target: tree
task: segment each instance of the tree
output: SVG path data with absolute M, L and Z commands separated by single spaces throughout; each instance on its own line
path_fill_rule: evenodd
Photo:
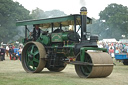
M 57 10 L 52 10 L 50 11 L 46 11 L 45 14 L 48 18 L 55 17 L 65 16 L 66 15 L 63 11 Z
M 57 10 L 45 11 L 45 12 L 41 9 L 39 8 L 35 8 L 37 9 L 31 11 L 33 12 L 29 15 L 33 18 L 31 19 L 38 19 L 47 18 L 58 17 L 66 15 L 63 11 Z
M 110 32 L 108 36 L 111 37 L 115 37 L 116 39 L 120 39 L 121 37 L 121 35 L 127 35 L 128 29 L 128 7 L 121 5 L 115 4 L 111 4 L 107 6 L 104 10 L 99 13 L 100 19 L 100 20 L 104 20 L 105 22 L 105 23 L 109 29 L 109 33 Z
M 0 42 L 2 42 L 6 43 L 10 40 L 13 40 L 13 37 L 16 35 L 18 35 L 18 30 L 16 28 L 16 21 L 25 20 L 32 18 L 29 16 L 29 14 L 30 12 L 17 2 L 13 2 L 12 0 L 0 0 L 0 10 L 1 8 L 0 13 L 0 31 L 1 29 L 0 34 Z
M 100 38 L 98 39 L 109 38 L 108 33 L 109 33 L 108 29 L 106 25 L 103 21 L 98 19 L 92 18 L 92 24 L 87 25 L 87 31 L 91 33 L 91 35 L 96 35 Z
M 43 10 L 42 10 L 38 8 L 34 9 L 36 10 L 32 10 L 32 13 L 29 15 L 33 18 L 31 19 L 34 19 L 46 18 L 46 16 Z

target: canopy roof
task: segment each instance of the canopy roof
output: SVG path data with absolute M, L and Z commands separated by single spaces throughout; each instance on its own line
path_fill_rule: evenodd
M 46 28 L 50 27 L 53 22 L 54 27 L 59 27 L 61 23 L 62 26 L 65 26 L 74 25 L 74 22 L 76 18 L 76 23 L 77 25 L 81 24 L 80 16 L 82 15 L 76 14 L 73 15 L 70 15 L 61 17 L 51 18 L 44 19 L 32 20 L 18 21 L 16 24 L 16 26 L 21 26 L 30 25 L 39 24 L 41 27 Z M 87 17 L 87 24 L 92 23 L 92 19 L 91 18 Z

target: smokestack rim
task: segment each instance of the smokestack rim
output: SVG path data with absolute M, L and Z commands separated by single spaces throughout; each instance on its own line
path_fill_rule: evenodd
M 87 8 L 85 7 L 81 7 L 80 11 L 87 11 Z

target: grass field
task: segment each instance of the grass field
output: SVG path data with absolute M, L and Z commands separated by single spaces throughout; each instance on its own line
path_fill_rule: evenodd
M 0 61 L 0 85 L 128 85 L 128 66 L 125 66 L 121 63 L 117 62 L 114 60 L 115 65 L 112 74 L 109 76 L 105 78 L 79 78 L 76 73 L 74 67 L 74 65 L 69 65 L 61 72 L 49 72 L 46 68 L 40 73 L 26 73 L 22 67 L 21 62 L 18 60 L 9 60 L 9 59 L 7 56 L 5 61 Z

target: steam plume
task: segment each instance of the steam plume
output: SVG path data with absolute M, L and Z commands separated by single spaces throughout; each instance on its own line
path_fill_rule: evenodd
M 85 0 L 80 0 L 80 4 L 81 6 L 85 6 L 86 5 Z

